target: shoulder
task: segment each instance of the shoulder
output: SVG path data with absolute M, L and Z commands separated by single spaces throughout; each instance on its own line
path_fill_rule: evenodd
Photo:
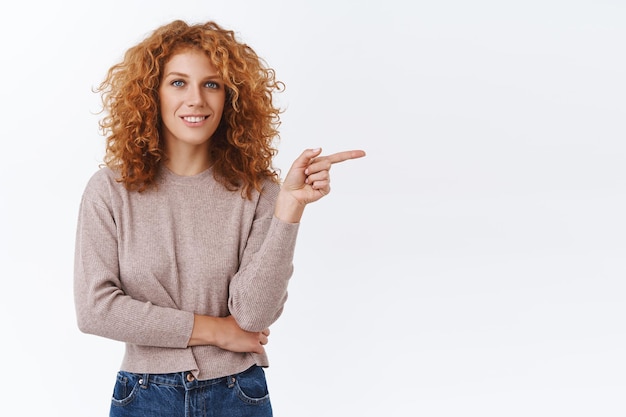
M 101 167 L 93 173 L 89 180 L 88 185 L 95 185 L 104 183 L 108 183 L 112 180 L 115 180 L 116 174 L 111 168 L 104 166 Z
M 279 192 L 281 187 L 280 184 L 268 178 L 264 180 L 263 186 L 261 194 L 262 194 L 262 197 L 267 198 L 274 200 L 277 198 Z
M 276 182 L 269 178 L 266 178 L 263 182 L 262 187 L 260 193 L 257 193 L 256 197 L 261 205 L 264 201 L 268 202 L 273 205 L 278 196 L 281 187 L 280 183 Z
M 273 215 L 275 203 L 279 193 L 280 189 L 280 184 L 277 183 L 268 178 L 264 182 L 260 193 L 254 191 L 253 198 L 256 202 L 256 207 L 257 215 L 265 216 L 269 216 Z
M 117 181 L 118 176 L 113 170 L 107 167 L 102 167 L 93 173 L 88 181 L 83 194 L 84 198 L 96 201 L 109 200 L 112 193 L 116 190 L 124 189 L 124 185 Z
M 109 167 L 102 167 L 95 171 L 92 175 L 88 181 L 86 188 L 87 190 L 92 189 L 107 188 L 113 184 L 117 184 L 122 185 L 117 180 L 118 175 Z

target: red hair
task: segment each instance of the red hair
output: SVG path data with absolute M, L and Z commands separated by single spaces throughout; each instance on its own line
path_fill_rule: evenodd
M 210 140 L 210 150 L 215 178 L 230 190 L 239 190 L 249 199 L 253 190 L 261 191 L 263 181 L 267 178 L 279 182 L 279 173 L 272 165 L 272 160 L 277 152 L 272 143 L 278 138 L 281 111 L 273 103 L 273 93 L 283 89 L 283 83 L 276 80 L 275 73 L 249 46 L 237 40 L 233 31 L 225 30 L 214 22 L 190 25 L 179 19 L 160 27 L 144 40 L 126 52 L 122 61 L 109 69 L 105 78 L 96 91 L 102 94 L 103 110 L 107 113 L 99 123 L 101 131 L 106 138 L 105 164 L 120 174 L 119 180 L 130 190 L 142 191 L 154 185 L 157 174 L 165 155 L 160 133 L 162 123 L 159 109 L 158 92 L 164 66 L 173 55 L 189 48 L 205 51 L 226 85 L 226 100 L 220 125 Z

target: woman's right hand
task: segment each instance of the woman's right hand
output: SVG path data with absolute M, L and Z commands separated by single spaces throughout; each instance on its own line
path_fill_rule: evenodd
M 366 156 L 363 150 L 354 150 L 339 152 L 331 155 L 321 156 L 321 148 L 305 150 L 293 163 L 284 180 L 276 202 L 275 211 L 276 217 L 288 223 L 298 223 L 306 205 L 319 200 L 330 192 L 330 176 L 329 172 L 333 164 Z
M 269 328 L 259 332 L 249 332 L 241 329 L 233 317 L 234 316 L 220 317 L 215 317 L 199 315 L 194 315 L 194 324 L 191 337 L 187 346 L 209 345 L 213 345 L 232 352 L 248 352 L 261 354 L 265 353 L 264 345 L 268 344 L 268 337 L 270 333 Z

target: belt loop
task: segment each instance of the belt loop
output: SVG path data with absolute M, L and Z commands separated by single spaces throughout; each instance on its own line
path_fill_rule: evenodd
M 233 388 L 236 381 L 236 377 L 233 375 L 231 375 L 226 377 L 227 379 L 227 384 L 228 388 Z
M 151 374 L 145 373 L 140 380 L 140 384 L 141 388 L 147 388 L 149 383 L 149 375 Z

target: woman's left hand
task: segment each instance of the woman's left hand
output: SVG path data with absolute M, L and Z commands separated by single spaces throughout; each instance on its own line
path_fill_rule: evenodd
M 306 205 L 322 198 L 330 192 L 330 170 L 333 164 L 365 156 L 365 152 L 361 150 L 353 150 L 340 152 L 325 156 L 320 156 L 321 148 L 306 150 L 294 161 L 283 183 L 278 199 L 275 213 L 278 218 L 290 222 L 298 222 Z

